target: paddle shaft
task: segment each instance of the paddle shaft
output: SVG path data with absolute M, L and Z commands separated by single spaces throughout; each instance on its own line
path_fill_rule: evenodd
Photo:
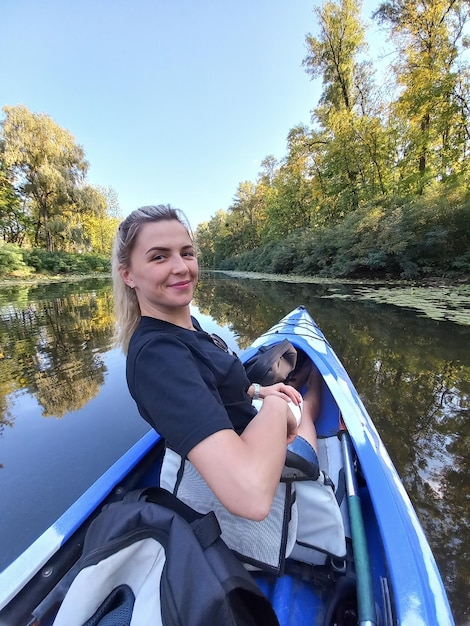
M 359 626 L 373 626 L 377 625 L 374 596 L 367 544 L 360 500 L 354 468 L 352 445 L 349 433 L 344 429 L 340 434 L 343 455 L 350 521 L 357 584 L 358 622 Z

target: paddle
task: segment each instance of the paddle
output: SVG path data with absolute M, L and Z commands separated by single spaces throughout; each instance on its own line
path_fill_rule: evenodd
M 340 435 L 344 464 L 351 530 L 357 585 L 358 621 L 359 626 L 372 626 L 377 624 L 374 597 L 367 544 L 361 507 L 354 467 L 352 442 L 349 433 L 345 430 L 341 430 Z

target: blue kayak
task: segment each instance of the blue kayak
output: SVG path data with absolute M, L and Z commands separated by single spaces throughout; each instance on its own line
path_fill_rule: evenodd
M 248 362 L 259 350 L 287 339 L 314 363 L 323 378 L 321 411 L 316 425 L 319 442 L 320 469 L 335 477 L 337 496 L 342 493 L 341 513 L 344 519 L 348 557 L 342 566 L 330 563 L 305 567 L 286 566 L 284 575 L 278 577 L 262 572 L 253 573 L 258 584 L 271 601 L 281 626 L 323 626 L 359 624 L 363 626 L 451 626 L 454 622 L 440 574 L 423 530 L 408 496 L 379 435 L 347 373 L 323 334 L 304 307 L 298 307 L 257 339 L 241 356 L 242 361 Z M 54 590 L 79 557 L 87 528 L 103 504 L 120 499 L 129 490 L 157 484 L 165 444 L 155 432 L 149 431 L 84 493 L 70 508 L 0 575 L 0 626 L 51 625 L 57 611 Z

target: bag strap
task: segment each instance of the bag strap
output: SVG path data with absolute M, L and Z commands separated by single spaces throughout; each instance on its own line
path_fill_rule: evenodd
M 212 511 L 206 514 L 202 514 L 187 505 L 173 494 L 167 490 L 160 487 L 148 487 L 143 489 L 129 492 L 124 496 L 123 501 L 128 502 L 135 502 L 143 500 L 163 507 L 173 511 L 181 517 L 190 525 L 202 548 L 206 549 L 216 541 L 221 535 L 221 529 L 218 521 L 215 515 Z

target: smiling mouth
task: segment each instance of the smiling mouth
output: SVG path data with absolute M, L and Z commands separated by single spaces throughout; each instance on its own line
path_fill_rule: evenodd
M 188 286 L 191 285 L 191 281 L 183 281 L 185 282 L 181 282 L 169 285 L 169 287 L 176 288 L 183 288 Z

